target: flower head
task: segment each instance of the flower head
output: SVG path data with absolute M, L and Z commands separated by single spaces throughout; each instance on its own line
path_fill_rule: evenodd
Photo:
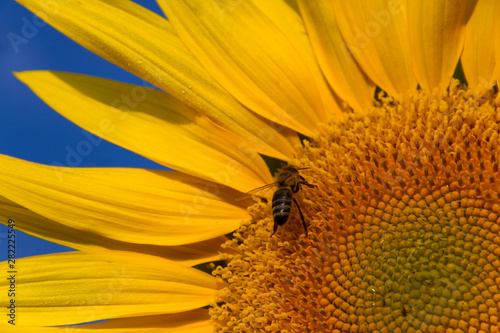
M 500 217 L 497 140 L 499 125 L 497 95 L 485 96 L 479 101 L 457 87 L 455 81 L 448 91 L 429 98 L 424 92 L 414 93 L 406 102 L 386 98 L 362 116 L 351 114 L 342 126 L 332 126 L 329 132 L 304 147 L 295 163 L 304 167 L 303 176 L 314 180 L 317 188 L 304 190 L 301 196 L 302 210 L 310 221 L 307 237 L 301 228 L 298 216 L 282 228 L 279 237 L 268 237 L 271 221 L 268 205 L 259 204 L 251 210 L 255 224 L 247 223 L 237 231 L 236 237 L 225 246 L 235 249 L 226 268 L 220 267 L 214 272 L 229 284 L 218 296 L 219 305 L 210 310 L 220 331 L 333 332 L 396 331 L 400 330 L 431 331 L 447 328 L 466 331 L 470 328 L 495 327 L 498 318 L 500 236 Z
M 497 149 L 500 129 L 498 125 L 499 32 L 493 15 L 500 11 L 499 1 L 301 1 L 158 1 L 168 20 L 128 1 L 61 1 L 49 6 L 43 1 L 17 0 L 70 38 L 159 88 L 155 89 L 75 74 L 41 71 L 17 73 L 17 77 L 62 115 L 96 135 L 178 171 L 164 171 L 112 168 L 85 169 L 44 166 L 1 155 L 0 188 L 2 211 L 24 222 L 18 227 L 26 232 L 76 248 L 76 252 L 21 259 L 26 278 L 19 282 L 22 324 L 32 331 L 102 319 L 114 320 L 81 327 L 87 329 L 175 332 L 374 332 L 469 330 L 497 330 L 500 302 L 500 211 Z M 248 200 L 237 200 L 244 193 L 274 181 L 262 156 L 283 160 L 296 167 L 299 173 L 276 184 L 287 192 L 252 205 Z M 211 275 L 192 267 L 218 259 L 220 248 L 227 265 L 216 267 Z M 460 58 L 468 87 L 451 80 Z M 310 138 L 301 142 L 298 133 Z

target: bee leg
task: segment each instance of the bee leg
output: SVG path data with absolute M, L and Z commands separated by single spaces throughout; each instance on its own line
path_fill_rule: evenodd
M 269 236 L 272 237 L 274 235 L 278 227 L 278 225 L 275 221 L 273 227 L 273 233 Z
M 309 188 L 313 188 L 318 186 L 308 183 L 302 176 L 298 176 L 300 177 L 300 181 L 297 182 L 297 186 L 302 185 L 308 186 Z
M 306 225 L 304 217 L 302 213 L 299 205 L 295 198 L 293 198 L 293 200 L 299 212 L 303 226 L 305 230 L 306 235 L 307 237 L 307 225 Z

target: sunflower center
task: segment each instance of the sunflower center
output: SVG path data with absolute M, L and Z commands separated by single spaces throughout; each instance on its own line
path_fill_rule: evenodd
M 404 100 L 385 98 L 364 116 L 351 115 L 345 123 L 331 125 L 328 133 L 306 144 L 293 164 L 298 167 L 308 167 L 300 173 L 315 188 L 303 188 L 294 196 L 301 207 L 309 231 L 306 236 L 297 208 L 293 206 L 290 219 L 271 238 L 273 223 L 270 204 L 259 203 L 249 209 L 254 220 L 244 224 L 228 244 L 227 267 L 219 267 L 213 272 L 227 283 L 210 311 L 218 332 L 444 332 L 451 328 L 457 332 L 477 331 L 492 332 L 499 330 L 500 287 L 500 184 L 498 147 L 500 143 L 500 96 L 490 91 L 479 97 L 460 89 L 455 81 L 447 91 L 430 95 L 420 92 Z

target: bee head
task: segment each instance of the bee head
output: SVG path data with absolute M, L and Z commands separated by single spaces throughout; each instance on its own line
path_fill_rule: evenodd
M 281 170 L 276 177 L 276 182 L 279 187 L 294 186 L 297 182 L 301 181 L 300 180 L 299 170 L 309 169 L 307 168 L 296 168 L 295 166 L 289 165 L 285 165 Z

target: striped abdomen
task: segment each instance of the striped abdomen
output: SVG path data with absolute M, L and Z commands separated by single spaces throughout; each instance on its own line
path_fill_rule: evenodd
M 281 226 L 287 222 L 289 218 L 292 206 L 292 192 L 290 188 L 281 188 L 276 191 L 273 196 L 272 203 L 272 211 L 273 215 L 274 223 Z

